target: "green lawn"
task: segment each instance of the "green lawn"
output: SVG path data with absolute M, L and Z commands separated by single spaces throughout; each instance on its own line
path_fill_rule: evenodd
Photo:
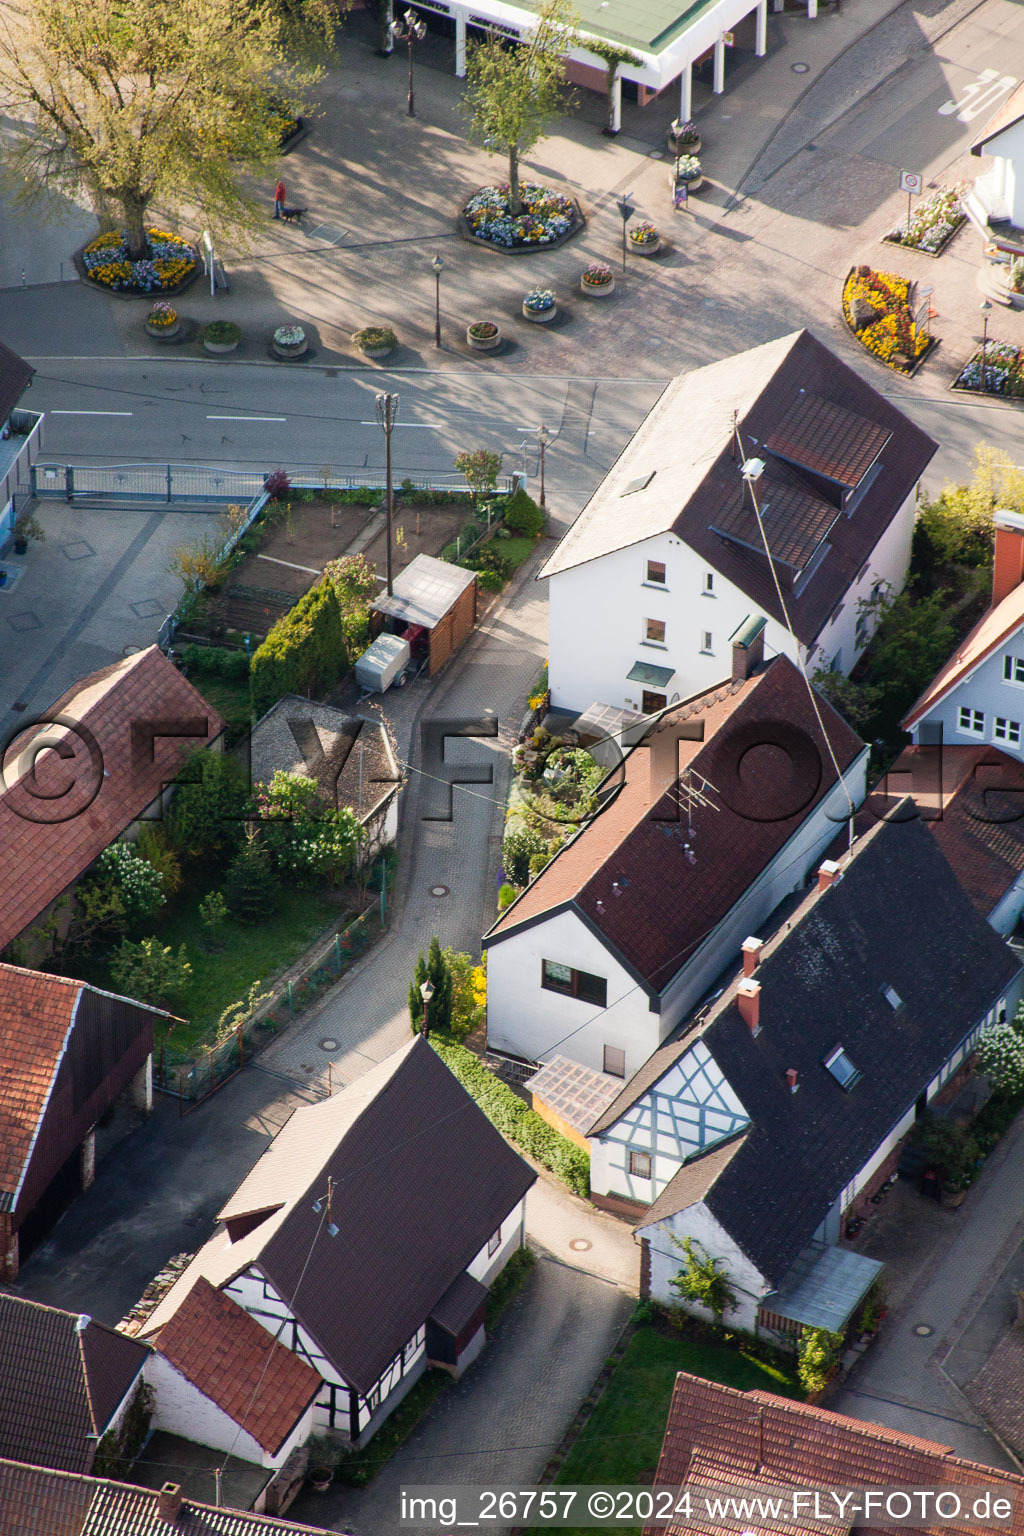
M 251 699 L 248 679 L 237 680 L 211 675 L 191 678 L 193 685 L 224 719 L 228 729 L 227 738 L 229 747 L 242 738 L 251 723 Z
M 516 569 L 524 562 L 537 546 L 537 540 L 533 538 L 514 536 L 507 540 L 499 541 L 497 546 L 500 550 L 501 554 L 511 561 Z

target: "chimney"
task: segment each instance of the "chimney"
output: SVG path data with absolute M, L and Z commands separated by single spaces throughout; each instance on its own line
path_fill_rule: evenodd
M 796 1093 L 798 1085 L 797 1079 L 798 1074 L 796 1069 L 791 1068 L 786 1070 L 786 1080 L 791 1093 Z
M 752 976 L 757 967 L 763 947 L 763 941 L 755 937 L 751 936 L 744 941 L 741 947 L 743 955 L 743 973 L 746 978 Z
M 761 983 L 746 976 L 738 985 L 737 994 L 737 1002 L 741 1015 L 755 1037 L 760 1031 L 759 1012 L 760 1003 Z
M 181 1513 L 182 1505 L 182 1493 L 180 1484 L 170 1482 L 166 1482 L 157 1493 L 156 1508 L 156 1515 L 159 1520 L 170 1524 L 177 1523 Z
M 1024 580 L 1024 515 L 1000 508 L 994 513 L 995 535 L 992 601 L 992 607 L 997 605 Z
M 762 616 L 752 616 L 747 618 L 737 631 L 731 636 L 732 652 L 732 682 L 747 680 L 764 661 L 764 634 L 766 619 Z
M 818 871 L 818 893 L 822 892 L 838 882 L 841 877 L 841 870 L 839 864 L 832 860 L 824 860 Z

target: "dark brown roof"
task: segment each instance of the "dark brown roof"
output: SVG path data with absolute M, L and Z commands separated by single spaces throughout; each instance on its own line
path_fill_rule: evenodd
M 152 1340 L 159 1352 L 191 1383 L 257 1441 L 270 1455 L 275 1456 L 320 1389 L 322 1379 L 307 1363 L 271 1335 L 228 1296 L 200 1276 L 171 1319 Z
M 743 1148 L 745 1135 L 720 1143 L 702 1156 L 691 1160 L 682 1166 L 644 1216 L 641 1223 L 645 1228 L 678 1213 L 704 1198 L 720 1175 Z
M 116 1481 L 66 1473 L 0 1459 L 0 1536 L 172 1536 L 294 1536 L 323 1536 L 323 1530 L 261 1515 L 184 1500 L 178 1519 L 171 1525 L 157 1516 L 157 1492 Z
M 780 465 L 769 467 L 757 485 L 758 504 L 764 535 L 775 559 L 797 572 L 804 571 L 834 525 L 843 515 L 840 509 L 797 482 L 794 476 Z M 763 550 L 763 539 L 754 509 L 746 497 L 741 497 L 716 521 L 714 530 L 760 554 Z
M 855 488 L 890 439 L 892 432 L 876 421 L 850 411 L 842 405 L 808 392 L 803 392 L 770 434 L 765 445 L 771 452 L 851 489 Z
M 25 360 L 5 345 L 0 342 L 0 426 L 5 422 L 11 411 L 16 407 L 21 396 L 36 372 Z
M 487 945 L 569 906 L 580 914 L 650 993 L 660 992 L 778 854 L 812 810 L 832 790 L 837 778 L 803 678 L 788 658 L 779 655 L 748 680 L 710 690 L 666 713 L 655 730 L 670 733 L 679 721 L 704 722 L 704 743 L 681 743 L 681 768 L 710 782 L 709 806 L 694 804 L 687 818 L 669 794 L 651 804 L 650 748 L 644 743 L 626 757 L 625 782 L 617 797 L 563 849 L 491 929 L 484 941 Z M 817 700 L 832 749 L 845 771 L 866 748 L 826 700 Z M 696 860 L 691 862 L 684 847 L 688 842 Z M 622 895 L 613 895 L 612 882 L 618 882 Z
M 429 1318 L 452 1335 L 457 1335 L 485 1304 L 489 1293 L 483 1284 L 465 1272 L 457 1277 L 432 1310 Z
M 90 866 L 97 857 L 172 782 L 185 755 L 196 746 L 213 741 L 224 729 L 221 717 L 155 646 L 84 678 L 45 712 L 48 720 L 71 718 L 80 729 L 62 736 L 74 755 L 65 761 L 52 751 L 41 752 L 36 761 L 33 790 L 27 763 L 24 784 L 17 771 L 18 754 L 40 733 L 31 725 L 7 747 L 5 784 L 0 793 L 0 844 L 5 852 L 0 907 L 0 949 L 14 938 Z M 49 823 L 40 819 L 41 795 L 60 796 L 61 819 Z M 174 731 L 194 730 L 192 738 L 160 734 L 161 724 Z M 50 726 L 46 735 L 60 735 L 60 727 Z
M 73 1471 L 85 1471 L 91 1466 L 96 1443 L 140 1373 L 150 1351 L 148 1347 L 96 1321 L 7 1294 L 0 1294 L 0 1451 L 7 1458 Z
M 1024 1477 L 955 1457 L 950 1447 L 764 1392 L 744 1392 L 681 1372 L 676 1379 L 655 1482 L 658 1486 L 708 1482 L 708 1469 L 716 1469 L 726 1481 L 745 1485 L 762 1479 L 794 1487 L 932 1487 L 983 1485 L 1012 1498 L 1013 1514 L 1007 1529 L 1014 1536 L 1024 1532 Z M 644 1536 L 683 1536 L 687 1531 L 714 1529 L 704 1522 L 645 1527 Z

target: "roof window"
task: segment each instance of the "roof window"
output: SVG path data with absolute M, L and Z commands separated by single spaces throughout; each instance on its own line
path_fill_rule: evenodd
M 852 1062 L 841 1045 L 836 1047 L 830 1055 L 826 1057 L 823 1064 L 840 1086 L 846 1091 L 850 1091 L 863 1075 Z
M 887 985 L 882 988 L 883 994 L 894 1011 L 898 1010 L 902 1005 L 902 999 L 896 991 L 891 985 Z
M 623 497 L 639 492 L 646 488 L 654 478 L 656 471 L 652 471 L 647 474 L 637 477 L 628 482 L 620 494 Z

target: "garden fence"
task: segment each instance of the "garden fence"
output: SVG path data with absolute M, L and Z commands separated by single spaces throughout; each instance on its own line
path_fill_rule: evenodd
M 386 924 L 386 886 L 369 906 L 351 922 L 322 941 L 291 972 L 287 979 L 268 986 L 269 995 L 250 1016 L 193 1058 L 181 1060 L 173 1050 L 173 1034 L 161 1046 L 155 1072 L 156 1085 L 179 1096 L 180 1114 L 184 1115 L 233 1077 L 242 1067 L 345 972 L 384 931 Z

